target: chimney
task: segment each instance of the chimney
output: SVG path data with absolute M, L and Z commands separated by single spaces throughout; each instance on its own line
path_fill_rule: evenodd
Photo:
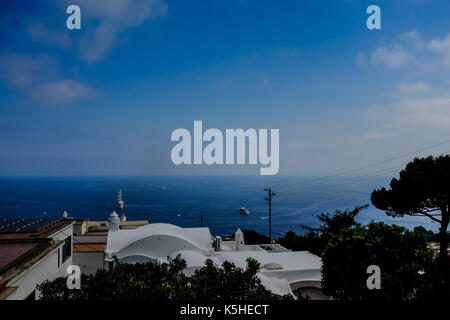
M 115 211 L 113 211 L 110 216 L 109 219 L 109 231 L 118 231 L 119 229 L 120 224 L 120 220 L 118 216 Z
M 244 236 L 239 227 L 235 233 L 235 249 L 238 251 L 240 251 L 244 249 Z
M 222 243 L 222 238 L 220 236 L 216 236 L 215 239 L 214 243 L 214 247 L 215 251 L 221 251 Z

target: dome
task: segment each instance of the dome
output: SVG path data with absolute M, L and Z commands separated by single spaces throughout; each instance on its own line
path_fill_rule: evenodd
M 190 250 L 202 253 L 212 251 L 212 239 L 208 228 L 181 228 L 174 225 L 162 223 L 156 223 L 143 226 L 136 229 L 126 230 L 120 230 L 117 232 L 109 232 L 106 251 L 111 256 L 115 256 L 120 259 L 129 256 L 142 256 L 154 259 L 164 259 L 179 251 Z

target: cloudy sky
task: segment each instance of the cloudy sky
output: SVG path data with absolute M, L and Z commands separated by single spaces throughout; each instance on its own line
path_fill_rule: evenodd
M 214 0 L 208 1 L 120 0 L 18 1 L 0 3 L 0 175 L 32 175 L 259 174 L 259 166 L 239 167 L 174 166 L 170 161 L 171 132 L 178 127 L 193 130 L 193 120 L 202 120 L 204 128 L 280 128 L 280 174 L 293 175 L 330 174 L 355 168 L 394 157 L 450 139 L 450 3 L 446 1 L 416 0 L 364 1 L 312 1 Z M 382 30 L 366 29 L 366 9 L 372 3 L 381 7 Z M 66 25 L 66 9 L 72 3 L 81 7 L 81 30 L 67 30 Z M 450 152 L 450 142 L 416 155 Z M 401 164 L 409 159 L 403 158 L 385 167 Z

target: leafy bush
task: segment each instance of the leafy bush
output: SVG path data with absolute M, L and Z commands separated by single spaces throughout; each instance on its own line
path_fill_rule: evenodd
M 256 260 L 248 258 L 246 269 L 237 268 L 234 264 L 225 261 L 221 267 L 215 265 L 211 259 L 205 260 L 205 265 L 194 273 L 191 277 L 185 276 L 184 271 L 187 263 L 178 255 L 175 259 L 169 259 L 168 263 L 156 264 L 150 262 L 146 263 L 126 264 L 118 263 L 113 270 L 98 270 L 95 275 L 81 275 L 81 290 L 69 290 L 66 285 L 67 277 L 58 278 L 53 281 L 47 281 L 38 286 L 40 293 L 40 298 L 46 300 L 126 300 L 130 301 L 139 300 L 173 300 L 194 299 L 217 300 L 234 299 L 238 300 L 273 299 L 278 298 L 264 287 L 257 276 L 260 266 Z
M 359 226 L 355 228 L 343 230 L 330 239 L 323 253 L 322 260 L 322 285 L 324 293 L 343 300 L 408 300 L 418 298 L 417 290 L 425 285 L 427 277 L 431 276 L 430 272 L 435 263 L 433 251 L 428 247 L 425 235 L 421 232 L 408 231 L 406 228 L 394 225 L 390 226 L 383 223 L 376 223 L 372 222 L 365 226 Z M 381 289 L 368 290 L 366 281 L 369 276 L 366 272 L 369 265 L 376 265 L 380 267 L 381 273 Z

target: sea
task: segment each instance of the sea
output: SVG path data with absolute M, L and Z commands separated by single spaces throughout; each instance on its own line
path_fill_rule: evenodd
M 321 213 L 332 213 L 337 209 L 344 210 L 367 204 L 370 205 L 357 216 L 357 221 L 365 224 L 371 221 L 382 221 L 388 224 L 397 224 L 411 229 L 420 225 L 437 233 L 439 225 L 424 217 L 390 217 L 370 204 L 370 195 L 373 189 L 389 186 L 390 177 L 376 177 L 362 180 L 351 177 L 248 176 L 166 176 L 112 177 L 0 177 L 0 218 L 22 218 L 33 217 L 60 218 L 66 210 L 69 217 L 96 221 L 107 220 L 112 211 L 116 209 L 118 191 L 122 189 L 122 195 L 125 206 L 119 214 L 124 214 L 128 220 L 147 220 L 151 223 L 169 223 L 184 227 L 198 227 L 202 224 L 210 228 L 212 235 L 226 235 L 234 233 L 237 228 L 254 230 L 268 235 L 269 227 L 268 203 L 264 200 L 268 193 L 263 189 L 270 187 L 275 194 L 272 200 L 272 238 L 281 237 L 288 231 L 304 234 L 301 224 L 316 228 L 319 224 L 317 215 Z M 241 215 L 240 210 L 243 206 L 249 210 L 249 215 Z

